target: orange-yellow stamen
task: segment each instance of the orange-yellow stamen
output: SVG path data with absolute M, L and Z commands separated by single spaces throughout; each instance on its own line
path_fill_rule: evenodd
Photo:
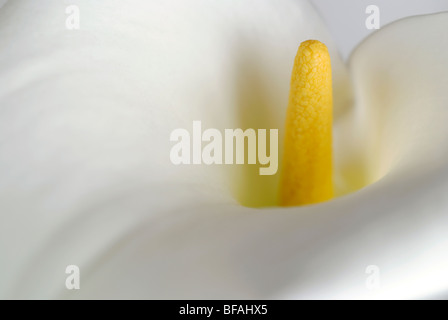
M 316 40 L 309 40 L 302 43 L 299 48 L 295 60 L 292 74 L 289 101 L 287 112 L 283 164 L 283 169 L 280 187 L 280 204 L 284 206 L 301 205 L 320 202 L 331 199 L 333 195 L 332 164 L 332 85 L 330 57 L 326 45 Z

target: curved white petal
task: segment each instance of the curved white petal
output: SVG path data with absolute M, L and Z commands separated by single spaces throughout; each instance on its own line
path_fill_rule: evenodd
M 35 1 L 17 0 L 6 3 L 0 10 L 0 215 L 0 250 L 1 256 L 0 297 L 54 297 L 65 293 L 65 266 L 72 264 L 80 265 L 83 276 L 83 294 L 102 296 L 108 295 L 168 296 L 170 279 L 162 279 L 169 274 L 170 267 L 159 262 L 182 264 L 182 257 L 175 254 L 175 248 L 166 248 L 166 259 L 151 251 L 165 248 L 160 240 L 179 226 L 179 237 L 184 238 L 186 217 L 192 215 L 191 222 L 197 221 L 196 208 L 210 203 L 209 213 L 212 218 L 219 202 L 235 207 L 235 213 L 241 210 L 231 194 L 237 192 L 232 185 L 235 181 L 224 166 L 174 166 L 169 159 L 171 130 L 181 127 L 190 129 L 193 120 L 202 120 L 205 127 L 226 128 L 246 127 L 275 128 L 283 126 L 292 61 L 300 42 L 310 38 L 317 38 L 329 44 L 334 58 L 337 54 L 321 21 L 307 1 L 212 1 L 80 0 L 76 2 L 80 12 L 80 29 L 69 31 L 65 22 L 74 12 L 65 1 L 47 0 L 44 5 Z M 106 263 L 111 254 L 116 257 L 141 226 L 155 241 L 140 252 L 147 259 L 144 265 L 134 261 L 122 262 L 154 274 L 141 282 L 142 274 L 126 272 L 114 263 Z M 338 57 L 333 59 L 337 89 L 336 106 L 343 106 L 346 72 Z M 121 272 L 116 289 L 98 287 L 98 273 Z M 236 282 L 232 281 L 215 292 L 234 293 Z M 187 296 L 189 281 L 171 295 Z M 197 269 L 186 256 L 186 271 L 207 268 L 206 263 Z M 211 278 L 229 270 L 224 267 L 209 270 Z M 263 183 L 251 183 L 254 186 L 276 187 L 265 179 Z M 160 282 L 141 286 L 155 277 Z M 189 248 L 194 243 L 186 238 L 185 249 Z
M 286 97 L 290 70 L 290 59 L 302 38 L 325 36 L 305 2 L 295 6 L 291 0 L 274 4 L 214 2 L 197 1 L 201 8 L 176 1 L 177 7 L 152 2 L 151 20 L 144 1 L 133 1 L 134 7 L 115 1 L 80 2 L 87 7 L 86 29 L 76 34 L 69 33 L 53 19 L 65 7 L 55 0 L 49 11 L 26 1 L 13 1 L 0 10 L 1 71 L 0 77 L 9 84 L 1 89 L 0 166 L 2 285 L 0 295 L 7 297 L 21 297 L 258 298 L 285 297 L 302 298 L 426 297 L 442 294 L 448 287 L 444 273 L 448 263 L 446 224 L 448 180 L 446 130 L 442 124 L 446 118 L 448 65 L 443 59 L 448 48 L 446 15 L 413 18 L 391 25 L 364 42 L 352 57 L 351 66 L 358 104 L 351 114 L 356 122 L 338 119 L 338 149 L 353 153 L 368 180 L 381 180 L 356 193 L 316 206 L 285 209 L 249 209 L 236 204 L 216 169 L 173 167 L 169 162 L 169 132 L 176 127 L 190 125 L 192 120 L 202 119 L 219 128 L 233 127 L 241 106 L 257 106 L 267 98 L 266 113 Z M 64 268 L 70 264 L 80 265 L 82 273 L 81 291 L 66 291 Z M 367 291 L 365 268 L 371 264 L 380 267 L 382 290 Z M 30 42 L 52 29 L 55 35 Z M 348 143 L 356 133 L 362 146 Z M 338 156 L 340 166 L 345 166 L 350 157 Z M 246 100 L 261 92 L 263 99 Z M 14 17 L 35 23 L 21 24 Z M 15 46 L 6 46 L 14 38 Z
M 302 208 L 256 210 L 225 204 L 217 200 L 215 204 L 193 206 L 174 215 L 146 222 L 134 230 L 130 236 L 106 254 L 101 263 L 93 269 L 88 287 L 78 296 L 90 298 L 102 295 L 107 297 L 196 298 L 423 298 L 444 296 L 448 288 L 446 273 L 448 262 L 446 226 L 448 222 L 446 194 L 448 190 L 448 170 L 445 159 L 447 129 L 442 124 L 446 111 L 448 96 L 444 89 L 447 83 L 448 65 L 444 60 L 448 42 L 444 33 L 448 14 L 408 19 L 391 25 L 362 44 L 350 62 L 359 103 L 354 111 L 360 124 L 366 123 L 374 115 L 382 120 L 365 130 L 367 155 L 376 157 L 372 173 L 384 175 L 381 180 L 358 192 L 327 203 Z M 370 275 L 365 273 L 369 266 L 379 267 L 381 289 L 367 290 L 366 283 Z M 373 91 L 381 87 L 385 78 L 392 93 L 388 95 Z M 442 30 L 428 37 L 426 30 Z M 376 154 L 368 151 L 375 145 L 380 147 Z M 377 132 L 385 134 L 387 139 L 377 136 Z M 435 148 L 427 144 L 437 142 Z

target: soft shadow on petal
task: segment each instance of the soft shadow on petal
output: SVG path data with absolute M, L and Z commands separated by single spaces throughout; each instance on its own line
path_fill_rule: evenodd
M 5 297 L 123 298 L 205 298 L 336 297 L 417 297 L 437 295 L 448 288 L 444 275 L 447 267 L 446 206 L 447 182 L 445 129 L 440 125 L 445 116 L 447 67 L 444 58 L 447 48 L 445 15 L 416 18 L 393 24 L 366 41 L 353 57 L 352 66 L 359 104 L 354 110 L 361 129 L 372 118 L 373 124 L 358 134 L 366 139 L 365 151 L 360 156 L 370 169 L 369 179 L 380 181 L 358 192 L 327 203 L 302 208 L 258 210 L 239 206 L 226 188 L 226 176 L 222 169 L 197 167 L 188 169 L 172 166 L 169 160 L 169 133 L 173 128 L 191 126 L 191 121 L 204 118 L 205 126 L 222 128 L 234 125 L 236 110 L 225 109 L 241 98 L 227 95 L 235 91 L 234 56 L 228 56 L 227 27 L 233 24 L 234 11 L 219 10 L 210 16 L 214 6 L 196 11 L 176 0 L 178 6 L 147 6 L 146 1 L 131 1 L 135 6 L 125 6 L 122 1 L 95 2 L 83 1 L 82 6 L 92 9 L 84 19 L 86 32 L 68 35 L 61 16 L 61 29 L 54 29 L 53 17 L 65 11 L 60 1 L 53 1 L 49 9 L 17 0 L 7 4 L 0 12 L 2 55 L 1 75 L 9 85 L 1 88 L 1 206 L 2 285 L 0 294 Z M 75 292 L 65 290 L 65 266 L 78 263 L 82 271 L 82 290 Z M 379 265 L 384 291 L 370 293 L 365 287 L 367 265 Z M 210 33 L 190 22 L 201 15 L 204 25 L 219 26 Z M 32 43 L 29 37 L 40 36 L 53 29 L 55 35 Z M 280 5 L 271 3 L 260 5 L 269 14 Z M 438 66 L 422 70 L 416 63 Z M 389 86 L 380 86 L 385 72 Z M 223 11 L 229 13 L 224 20 L 217 19 Z M 22 24 L 17 17 L 37 23 Z M 387 45 L 396 46 L 385 53 L 381 52 Z M 419 95 L 408 88 L 423 88 Z M 290 38 L 291 46 L 297 46 L 295 36 Z M 213 57 L 204 60 L 204 51 Z M 405 117 L 418 111 L 416 118 Z M 13 40 L 16 46 L 5 46 Z M 383 64 L 390 67 L 381 72 Z
M 350 88 L 347 70 L 341 59 L 320 18 L 306 2 L 302 2 L 300 6 L 294 5 L 276 8 L 275 12 L 282 17 L 282 21 L 276 21 L 271 15 L 273 11 L 265 16 L 262 12 L 257 12 L 258 16 L 248 13 L 234 35 L 235 43 L 235 77 L 234 81 L 236 101 L 232 106 L 235 116 L 235 121 L 230 128 L 255 129 L 267 129 L 268 135 L 270 129 L 279 129 L 278 150 L 278 172 L 272 176 L 260 175 L 259 170 L 262 164 L 252 165 L 247 164 L 247 153 L 245 165 L 230 166 L 229 170 L 232 178 L 232 193 L 241 204 L 250 207 L 257 207 L 278 206 L 278 185 L 282 162 L 284 130 L 292 67 L 299 44 L 307 39 L 319 39 L 327 44 L 332 55 L 332 64 L 334 83 L 334 106 L 336 118 L 346 111 L 350 102 Z M 314 27 L 310 28 L 309 21 L 313 21 Z M 262 18 L 270 21 L 261 23 Z M 267 24 L 270 26 L 268 30 L 263 26 Z M 249 150 L 246 145 L 245 151 Z
M 430 170 L 444 163 L 448 155 L 447 138 L 448 128 L 445 124 L 448 114 L 446 90 L 448 81 L 446 60 L 444 56 L 447 51 L 446 36 L 443 30 L 446 13 L 405 19 L 384 28 L 367 39 L 355 50 L 350 59 L 351 79 L 354 89 L 356 103 L 351 112 L 345 114 L 336 121 L 335 140 L 336 180 L 339 184 L 339 193 L 346 194 L 377 181 L 391 171 L 405 170 L 411 174 L 423 170 Z M 428 26 L 422 26 L 428 20 Z
M 448 44 L 446 30 L 448 13 L 407 19 L 386 27 L 363 43 L 352 57 L 351 66 L 356 87 L 358 120 L 366 124 L 373 121 L 364 134 L 368 133 L 365 150 L 376 145 L 375 152 L 365 152 L 371 159 L 371 179 L 378 181 L 357 192 L 326 203 L 298 208 L 256 210 L 233 205 L 216 203 L 181 211 L 176 219 L 157 218 L 164 227 L 149 233 L 157 222 L 148 221 L 135 230 L 92 271 L 87 290 L 80 292 L 78 297 L 92 297 L 103 295 L 110 297 L 185 298 L 421 298 L 444 295 L 448 287 L 446 272 L 448 265 L 447 209 L 448 173 L 446 147 L 447 128 L 441 124 L 446 117 L 448 64 L 445 60 Z M 381 289 L 368 290 L 366 268 L 373 265 L 379 268 L 381 276 Z M 118 273 L 135 275 L 127 278 L 118 278 Z M 115 276 L 117 280 L 112 285 L 109 280 Z M 119 292 L 118 287 L 127 289 Z
M 14 0 L 0 9 L 0 102 L 0 214 L 2 221 L 0 227 L 2 266 L 0 293 L 1 297 L 40 298 L 54 297 L 64 290 L 65 265 L 78 264 L 83 272 L 83 287 L 90 281 L 89 270 L 95 266 L 104 267 L 99 260 L 110 247 L 120 246 L 120 238 L 132 238 L 132 229 L 156 217 L 155 227 L 164 230 L 169 224 L 162 217 L 177 216 L 189 207 L 193 214 L 202 203 L 235 203 L 240 197 L 235 187 L 236 178 L 229 173 L 230 166 L 174 166 L 170 160 L 170 133 L 178 127 L 191 131 L 192 121 L 201 119 L 204 129 L 212 127 L 220 129 L 249 125 L 257 127 L 266 123 L 250 122 L 241 116 L 242 108 L 251 111 L 259 100 L 251 100 L 252 93 L 264 97 L 257 83 L 270 84 L 267 106 L 283 126 L 282 112 L 274 113 L 286 107 L 291 64 L 300 41 L 313 37 L 331 43 L 324 26 L 306 1 L 283 0 L 275 2 L 264 0 L 229 1 L 191 0 L 150 1 L 142 0 L 78 0 L 81 18 L 80 30 L 69 31 L 66 27 L 66 2 L 57 0 L 47 0 L 45 4 L 26 0 Z M 344 74 L 345 70 L 341 62 L 335 62 L 335 69 Z M 137 274 L 124 274 L 124 279 L 138 279 Z M 179 221 L 179 237 L 185 231 Z M 216 209 L 210 205 L 210 215 Z M 241 42 L 251 38 L 250 44 Z

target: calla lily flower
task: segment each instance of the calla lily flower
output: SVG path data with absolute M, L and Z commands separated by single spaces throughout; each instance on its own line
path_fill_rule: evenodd
M 323 22 L 308 2 L 287 0 L 206 1 L 78 0 L 81 28 L 71 31 L 66 29 L 66 1 L 47 0 L 45 5 L 35 1 L 16 0 L 7 2 L 0 10 L 0 218 L 0 298 L 360 298 L 426 298 L 446 296 L 448 289 L 448 134 L 448 13 L 406 18 L 382 28 L 357 47 L 345 66 Z M 299 44 L 308 39 L 318 39 L 329 47 L 333 71 L 334 117 L 335 199 L 312 205 L 283 208 L 276 206 L 278 175 L 260 176 L 256 165 L 173 165 L 170 160 L 170 132 L 177 128 L 190 128 L 196 119 L 209 128 L 279 128 L 281 150 L 292 63 Z M 81 290 L 66 290 L 66 266 L 77 265 L 81 272 Z M 379 268 L 381 285 L 373 290 L 366 288 L 369 265 Z

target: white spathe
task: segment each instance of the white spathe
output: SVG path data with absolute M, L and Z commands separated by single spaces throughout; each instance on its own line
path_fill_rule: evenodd
M 448 51 L 447 14 L 413 18 L 388 26 L 359 46 L 349 64 L 357 104 L 344 112 L 348 95 L 346 72 L 318 16 L 306 1 L 149 1 L 77 1 L 81 11 L 81 30 L 65 30 L 65 8 L 70 2 L 48 0 L 44 6 L 34 1 L 9 1 L 0 11 L 0 218 L 1 298 L 309 298 L 430 297 L 448 291 L 447 215 L 448 203 L 447 127 L 442 124 L 448 115 L 448 63 L 444 58 Z M 192 120 L 202 120 L 206 126 L 219 128 L 252 127 L 283 129 L 292 62 L 299 43 L 312 37 L 330 46 L 334 73 L 337 122 L 335 127 L 337 168 L 341 168 L 337 183 L 350 185 L 353 173 L 348 168 L 352 164 L 370 181 L 382 179 L 360 191 L 324 204 L 296 208 L 250 209 L 236 203 L 234 183 L 246 188 L 261 184 L 265 194 L 273 194 L 275 180 L 265 180 L 258 184 L 235 179 L 223 166 L 173 166 L 169 160 L 169 134 L 175 128 L 191 126 Z M 68 291 L 65 287 L 65 267 L 74 264 L 81 268 L 81 291 Z M 366 266 L 377 265 L 381 271 L 381 290 L 366 291 Z

